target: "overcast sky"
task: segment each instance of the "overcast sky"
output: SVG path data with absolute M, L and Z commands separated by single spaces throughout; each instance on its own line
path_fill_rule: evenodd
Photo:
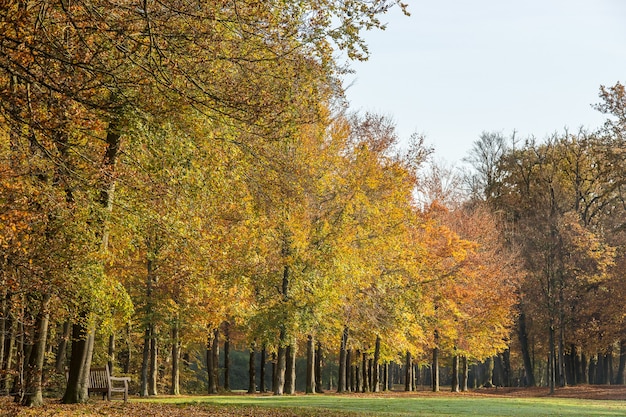
M 498 131 L 508 136 L 516 129 L 518 137 L 534 136 L 541 139 L 554 132 L 563 132 L 565 127 L 575 131 L 582 126 L 593 129 L 601 125 L 605 117 L 590 106 L 598 101 L 599 85 L 612 85 L 619 81 L 626 84 L 626 0 L 404 0 L 409 3 L 410 18 L 396 10 L 382 16 L 382 21 L 388 22 L 387 30 L 364 33 L 372 57 L 367 62 L 351 64 L 356 73 L 346 76 L 347 94 L 351 110 L 376 112 L 392 117 L 404 141 L 414 132 L 424 134 L 435 150 L 435 159 L 456 163 L 463 158 L 482 131 Z

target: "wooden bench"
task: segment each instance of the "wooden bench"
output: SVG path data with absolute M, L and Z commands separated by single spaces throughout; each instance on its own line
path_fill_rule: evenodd
M 90 369 L 88 393 L 102 393 L 104 398 L 110 401 L 112 397 L 112 393 L 123 393 L 125 403 L 128 398 L 128 385 L 131 379 L 128 377 L 114 377 L 110 375 L 108 366 L 103 367 L 93 367 Z
M 102 393 L 103 399 L 112 400 L 112 393 L 116 392 L 124 394 L 124 401 L 126 402 L 128 398 L 128 385 L 131 380 L 131 377 L 112 377 L 109 372 L 108 365 L 104 367 L 90 367 L 88 394 L 95 393 Z M 66 368 L 65 372 L 66 380 L 69 380 L 69 369 Z

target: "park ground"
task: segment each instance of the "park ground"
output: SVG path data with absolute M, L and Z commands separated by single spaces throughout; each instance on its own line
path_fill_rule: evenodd
M 626 386 L 578 386 L 558 389 L 554 395 L 550 395 L 547 388 L 499 388 L 475 390 L 467 393 L 454 394 L 447 392 L 433 393 L 425 390 L 415 393 L 395 392 L 376 394 L 327 394 L 310 396 L 302 395 L 276 397 L 267 395 L 182 396 L 178 397 L 164 396 L 147 399 L 132 398 L 127 404 L 122 401 L 103 401 L 93 396 L 89 403 L 80 405 L 61 405 L 57 399 L 47 399 L 45 406 L 40 408 L 27 408 L 14 405 L 9 397 L 0 398 L 0 417 L 72 417 L 76 416 L 89 417 L 243 417 L 251 416 L 268 417 L 322 416 L 327 417 L 368 416 L 537 416 L 626 416 Z

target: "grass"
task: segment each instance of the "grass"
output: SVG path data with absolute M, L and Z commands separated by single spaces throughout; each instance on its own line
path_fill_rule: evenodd
M 167 404 L 239 407 L 255 407 L 281 409 L 301 410 L 308 415 L 318 415 L 323 416 L 326 410 L 333 413 L 344 413 L 348 415 L 371 416 L 531 416 L 626 416 L 626 401 L 612 401 L 546 397 L 538 398 L 531 397 L 517 398 L 486 396 L 481 397 L 471 396 L 408 396 L 398 397 L 382 396 L 378 397 L 370 396 L 359 397 L 331 395 L 303 396 L 305 395 L 276 397 L 272 396 L 229 396 L 192 397 L 166 397 L 132 401 Z

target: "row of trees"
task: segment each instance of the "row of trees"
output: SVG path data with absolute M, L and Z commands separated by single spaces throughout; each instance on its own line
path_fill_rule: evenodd
M 474 198 L 487 202 L 493 211 L 499 212 L 506 219 L 507 229 L 503 232 L 510 244 L 518 248 L 524 262 L 525 278 L 520 284 L 517 327 L 518 343 L 528 384 L 533 385 L 540 379 L 551 388 L 580 383 L 624 383 L 625 353 L 623 309 L 619 300 L 624 296 L 624 237 L 625 145 L 624 138 L 626 97 L 623 85 L 619 83 L 611 87 L 602 87 L 600 91 L 601 103 L 595 107 L 610 117 L 599 131 L 556 134 L 541 143 L 531 138 L 520 142 L 514 136 L 509 140 L 496 133 L 485 133 L 476 144 L 469 159 L 477 169 L 473 178 Z M 618 369 L 614 376 L 612 360 L 614 350 L 620 350 Z M 542 366 L 547 372 L 537 375 Z
M 232 345 L 274 357 L 274 393 L 293 392 L 297 350 L 307 351 L 307 391 L 314 393 L 322 350 L 339 352 L 337 381 L 341 392 L 353 388 L 350 376 L 360 359 L 363 389 L 377 390 L 384 362 L 431 363 L 435 389 L 440 358 L 450 359 L 455 372 L 502 352 L 508 364 L 511 327 L 517 323 L 519 346 L 529 384 L 539 363 L 530 353 L 549 358 L 551 380 L 568 371 L 567 360 L 583 364 L 591 352 L 603 352 L 620 339 L 621 315 L 599 297 L 618 297 L 623 174 L 623 86 L 603 90 L 601 110 L 619 116 L 602 133 L 572 136 L 507 148 L 503 140 L 484 135 L 474 152 L 476 193 L 464 205 L 449 192 L 440 169 L 423 170 L 430 151 L 416 135 L 406 149 L 400 149 L 392 122 L 378 115 L 348 116 L 337 76 L 344 71 L 332 55 L 338 47 L 351 58 L 364 59 L 367 51 L 358 34 L 361 29 L 381 26 L 377 16 L 398 3 L 390 1 L 257 2 L 240 1 L 159 3 L 97 0 L 57 1 L 8 1 L 0 14 L 0 266 L 2 306 L 0 328 L 0 387 L 28 406 L 41 404 L 45 370 L 69 368 L 64 403 L 86 401 L 90 364 L 95 361 L 133 375 L 141 395 L 156 395 L 160 381 L 167 380 L 171 394 L 180 392 L 181 360 L 191 368 L 205 365 L 209 392 L 217 391 L 217 350 L 223 335 L 227 352 Z M 594 324 L 594 331 L 579 326 L 587 318 Z
M 91 360 L 125 363 L 124 371 L 136 374 L 142 395 L 156 394 L 160 351 L 166 348 L 172 371 L 171 390 L 178 393 L 179 360 L 203 346 L 215 353 L 217 330 L 226 321 L 234 344 L 264 347 L 277 358 L 276 395 L 289 385 L 297 343 L 307 337 L 311 346 L 340 346 L 375 353 L 377 362 L 407 353 L 441 352 L 481 359 L 503 347 L 512 299 L 507 266 L 488 259 L 498 239 L 480 236 L 467 222 L 480 221 L 495 231 L 484 210 L 449 213 L 443 206 L 417 207 L 413 198 L 418 170 L 429 152 L 417 137 L 407 153 L 400 155 L 391 123 L 377 116 L 346 117 L 337 75 L 343 71 L 332 55 L 337 46 L 354 59 L 366 59 L 366 49 L 358 35 L 361 28 L 381 27 L 377 16 L 395 5 L 396 1 L 254 2 L 240 1 L 159 3 L 98 0 L 68 1 L 7 1 L 0 15 L 0 181 L 2 311 L 1 338 L 2 389 L 11 389 L 24 405 L 42 403 L 42 384 L 52 350 L 58 372 L 70 366 L 63 402 L 85 402 Z M 507 277 L 488 289 L 498 299 L 499 309 L 482 309 L 476 279 L 479 269 Z M 214 359 L 208 354 L 209 390 L 215 389 Z

